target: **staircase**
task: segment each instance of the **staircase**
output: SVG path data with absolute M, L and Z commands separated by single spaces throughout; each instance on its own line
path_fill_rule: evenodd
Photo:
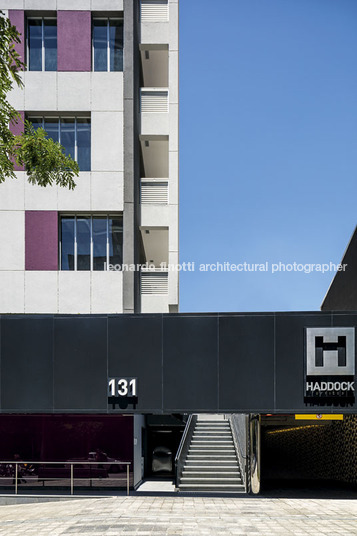
M 178 486 L 179 491 L 201 491 L 224 492 L 246 492 L 242 479 L 239 465 L 235 449 L 229 421 L 224 419 L 222 415 L 199 415 L 195 427 Z

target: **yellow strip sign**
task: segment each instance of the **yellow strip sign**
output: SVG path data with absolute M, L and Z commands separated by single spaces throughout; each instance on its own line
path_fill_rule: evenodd
M 295 420 L 337 420 L 342 421 L 343 419 L 343 414 L 295 414 Z

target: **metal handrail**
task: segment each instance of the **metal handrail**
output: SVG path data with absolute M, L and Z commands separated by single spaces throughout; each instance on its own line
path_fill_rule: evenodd
M 70 494 L 74 496 L 74 466 L 81 465 L 95 465 L 99 466 L 108 465 L 112 466 L 115 465 L 126 465 L 126 483 L 127 495 L 129 495 L 130 487 L 130 481 L 129 479 L 130 473 L 129 469 L 132 462 L 122 461 L 83 461 L 36 461 L 14 460 L 5 460 L 0 462 L 0 467 L 3 465 L 15 466 L 15 473 L 14 477 L 15 493 L 17 496 L 18 492 L 19 466 L 32 465 L 38 465 L 42 466 L 47 465 L 58 465 L 70 467 Z M 21 473 L 20 475 L 20 481 L 21 479 Z
M 186 426 L 181 439 L 177 453 L 175 457 L 175 479 L 176 487 L 178 487 L 179 479 L 181 475 L 183 463 L 183 458 L 187 453 L 189 446 L 190 441 L 192 437 L 194 428 L 197 421 L 197 415 L 190 414 L 187 421 Z

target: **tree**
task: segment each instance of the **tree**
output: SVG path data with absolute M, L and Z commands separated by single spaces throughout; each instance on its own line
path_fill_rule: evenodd
M 25 121 L 23 134 L 14 135 L 9 127 L 22 121 L 20 114 L 12 107 L 7 98 L 8 93 L 13 89 L 14 83 L 23 88 L 23 83 L 19 73 L 25 66 L 15 48 L 15 43 L 20 43 L 20 35 L 16 29 L 0 10 L 0 184 L 7 178 L 16 178 L 14 171 L 14 164 L 24 166 L 30 183 L 44 186 L 56 184 L 71 189 L 75 187 L 74 177 L 79 175 L 79 166 L 71 157 L 66 155 L 61 144 L 48 137 L 44 129 L 40 128 L 35 130 L 29 121 Z

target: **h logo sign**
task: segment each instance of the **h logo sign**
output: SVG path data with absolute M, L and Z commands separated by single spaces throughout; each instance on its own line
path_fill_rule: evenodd
M 355 333 L 354 328 L 306 328 L 307 344 L 306 350 L 307 356 L 307 365 L 306 376 L 353 376 L 355 372 Z

